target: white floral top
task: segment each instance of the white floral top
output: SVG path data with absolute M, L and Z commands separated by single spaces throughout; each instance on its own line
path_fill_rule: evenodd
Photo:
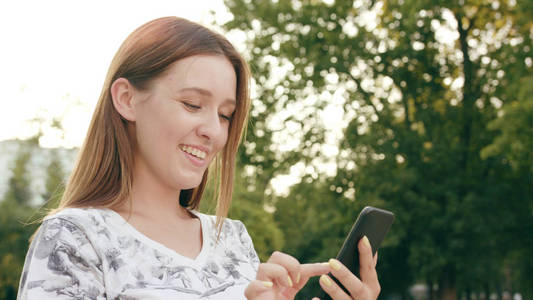
M 242 222 L 228 219 L 224 222 L 218 243 L 214 217 L 192 211 L 201 221 L 203 240 L 201 252 L 195 259 L 185 257 L 140 233 L 117 213 L 108 209 L 82 208 L 68 208 L 52 216 L 46 218 L 31 245 L 27 255 L 20 283 L 17 299 L 203 299 L 244 299 L 244 289 L 255 277 L 259 263 L 258 257 L 253 247 L 252 241 Z

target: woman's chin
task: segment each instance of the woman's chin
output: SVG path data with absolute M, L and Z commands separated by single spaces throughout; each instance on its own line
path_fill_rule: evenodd
M 180 181 L 178 186 L 177 184 L 177 189 L 180 190 L 188 190 L 196 188 L 201 184 L 202 178 L 197 179 L 199 180 L 190 180 L 190 179 L 185 182 L 181 181 Z

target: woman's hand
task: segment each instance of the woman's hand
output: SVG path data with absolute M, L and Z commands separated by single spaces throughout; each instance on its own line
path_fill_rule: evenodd
M 348 291 L 348 294 L 332 280 L 326 275 L 322 275 L 319 281 L 322 288 L 333 300 L 350 300 L 354 299 L 361 300 L 373 300 L 377 299 L 381 289 L 375 268 L 377 261 L 377 255 L 373 258 L 370 244 L 366 236 L 359 241 L 358 247 L 360 255 L 359 261 L 360 265 L 360 280 L 343 265 L 338 260 L 332 259 L 329 262 L 331 268 L 331 272 Z
M 276 251 L 271 256 L 266 263 L 260 264 L 258 270 L 256 279 L 249 284 L 245 291 L 246 298 L 250 300 L 284 300 L 293 299 L 296 294 L 307 282 L 310 277 L 326 274 L 332 270 L 327 263 L 301 264 L 293 257 L 284 253 Z

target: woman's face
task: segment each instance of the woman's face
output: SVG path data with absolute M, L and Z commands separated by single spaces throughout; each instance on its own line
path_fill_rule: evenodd
M 135 131 L 137 143 L 135 154 L 135 169 L 175 190 L 189 189 L 199 185 L 206 169 L 214 157 L 224 146 L 227 140 L 230 121 L 236 106 L 236 74 L 229 60 L 223 56 L 205 55 L 197 55 L 180 60 L 171 65 L 161 76 L 152 81 L 148 90 L 142 91 L 135 90 L 134 96 L 135 110 Z

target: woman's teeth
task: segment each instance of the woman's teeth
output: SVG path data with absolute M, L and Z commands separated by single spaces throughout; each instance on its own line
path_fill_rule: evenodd
M 206 152 L 199 150 L 198 149 L 187 146 L 181 146 L 180 148 L 181 150 L 199 158 L 204 159 L 206 156 Z

